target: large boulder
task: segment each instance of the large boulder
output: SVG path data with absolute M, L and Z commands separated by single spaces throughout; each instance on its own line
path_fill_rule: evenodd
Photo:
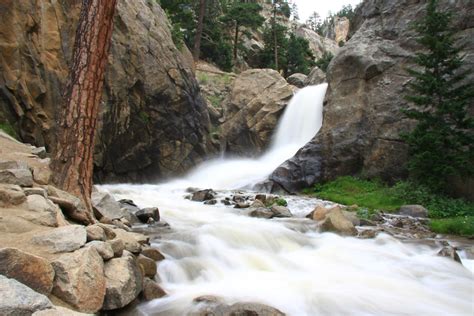
M 32 241 L 35 244 L 46 247 L 48 251 L 52 253 L 71 252 L 77 250 L 85 244 L 87 240 L 87 234 L 86 230 L 84 226 L 78 225 L 69 225 L 45 231 L 37 234 L 33 236 Z
M 337 233 L 343 235 L 352 236 L 357 235 L 357 230 L 354 226 L 350 219 L 346 217 L 342 210 L 338 207 L 333 207 L 327 214 L 324 219 L 320 224 L 320 228 L 322 232 L 332 232 Z
M 142 289 L 143 277 L 139 266 L 134 256 L 129 253 L 125 253 L 121 258 L 114 258 L 105 263 L 104 271 L 106 279 L 106 293 L 103 306 L 103 310 L 111 310 L 120 308 L 126 306 L 136 298 L 137 298 Z
M 0 274 L 10 278 L 12 278 L 26 285 L 34 290 L 43 294 L 49 294 L 51 291 L 53 286 L 54 272 L 53 268 L 48 261 L 40 257 L 27 253 L 15 248 L 2 248 L 0 251 Z
M 95 159 L 96 175 L 100 180 L 144 180 L 185 170 L 202 160 L 209 148 L 207 144 L 209 119 L 207 109 L 192 71 L 192 66 L 174 44 L 166 14 L 155 1 L 138 0 L 134 1 L 118 1 L 116 11 L 108 66 L 106 72 Z M 59 110 L 74 45 L 75 33 L 80 13 L 81 1 L 21 1 L 7 0 L 0 3 L 0 44 L 0 74 L 0 122 L 10 124 L 23 141 L 51 149 L 54 145 L 54 133 L 55 117 Z
M 34 223 L 41 225 L 53 227 L 58 227 L 58 216 L 61 212 L 58 206 L 57 206 L 49 200 L 42 196 L 34 194 L 36 195 L 29 195 L 27 198 L 28 211 L 22 217 Z
M 90 314 L 87 314 L 74 311 L 73 310 L 58 306 L 54 306 L 54 308 L 39 311 L 35 312 L 32 316 L 90 316 Z
M 225 122 L 220 126 L 221 134 L 221 141 L 228 152 L 239 154 L 248 154 L 248 152 L 260 153 L 268 146 L 278 121 L 284 109 L 294 93 L 296 88 L 288 83 L 277 71 L 270 69 L 251 69 L 240 74 L 234 81 L 231 93 L 224 103 L 224 118 Z
M 7 169 L 3 170 L 0 170 L 0 182 L 3 183 L 12 184 L 21 186 L 26 187 L 31 187 L 33 184 L 33 176 L 30 170 L 26 169 Z
M 326 82 L 326 75 L 319 67 L 315 66 L 308 75 L 305 80 L 303 84 L 305 85 L 303 86 L 316 85 Z
M 95 209 L 95 211 L 99 213 L 102 217 L 106 217 L 110 219 L 119 219 L 123 217 L 126 217 L 130 214 L 126 210 L 121 207 L 120 203 L 115 200 L 111 194 L 104 192 L 93 192 L 91 198 L 92 204 Z
M 18 205 L 24 202 L 26 199 L 25 193 L 23 191 L 20 186 L 16 185 L 0 183 L 0 207 L 3 207 L 11 205 Z
M 426 1 L 365 0 L 358 9 L 355 27 L 357 31 L 332 60 L 327 71 L 327 80 L 329 84 L 324 107 L 322 128 L 316 136 L 292 158 L 274 172 L 270 179 L 288 191 L 297 191 L 316 182 L 329 180 L 342 175 L 361 173 L 369 177 L 378 177 L 391 182 L 406 177 L 407 147 L 401 139 L 399 134 L 412 129 L 414 122 L 405 118 L 400 110 L 408 104 L 404 97 L 407 92 L 407 84 L 411 79 L 406 70 L 415 67 L 411 59 L 421 47 L 416 43 L 414 31 L 409 22 L 420 18 L 425 12 Z M 455 1 L 441 0 L 441 10 L 450 9 L 455 10 L 454 25 L 459 44 L 464 44 L 466 68 L 474 68 L 474 11 L 470 0 Z
M 53 294 L 62 300 L 73 306 L 82 312 L 94 313 L 101 309 L 104 300 L 105 290 L 104 264 L 103 260 L 96 250 L 92 247 L 87 247 L 68 254 L 64 254 L 52 262 L 56 275 L 54 281 Z
M 284 316 L 285 314 L 279 310 L 270 306 L 259 303 L 237 303 L 230 305 L 224 303 L 217 297 L 208 297 L 204 296 L 195 299 L 194 301 L 200 303 L 195 310 L 188 315 L 197 316 L 213 315 L 218 316 L 238 315 L 247 316 L 254 315 L 263 316 Z
M 47 309 L 54 307 L 53 306 L 49 299 L 44 295 L 38 293 L 21 283 L 13 279 L 10 279 L 0 274 L 0 315 L 27 316 L 32 315 L 34 312 Z
M 304 74 L 300 73 L 296 73 L 291 75 L 287 78 L 286 79 L 288 83 L 295 86 L 299 88 L 303 88 L 305 85 L 305 81 L 307 80 L 307 76 Z

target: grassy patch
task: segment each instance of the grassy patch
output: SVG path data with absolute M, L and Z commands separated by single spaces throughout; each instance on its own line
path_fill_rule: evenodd
M 214 95 L 210 95 L 207 97 L 210 102 L 211 103 L 213 107 L 218 109 L 222 108 L 222 104 L 223 98 L 222 96 Z
M 17 138 L 17 135 L 15 130 L 12 125 L 8 122 L 0 122 L 0 129 L 2 130 L 9 135 L 15 138 Z
M 347 177 L 341 177 L 331 182 L 321 185 L 317 185 L 312 189 L 303 191 L 306 193 L 312 193 L 319 198 L 347 205 L 351 205 L 356 204 L 360 207 L 366 208 L 369 211 L 378 210 L 382 210 L 390 212 L 396 210 L 403 204 L 403 200 L 391 193 L 389 188 L 377 182 L 364 180 L 346 176 Z
M 458 217 L 442 219 L 434 219 L 430 221 L 430 226 L 431 230 L 437 233 L 448 234 L 452 234 L 466 236 L 474 236 L 474 216 L 461 216 L 463 217 Z

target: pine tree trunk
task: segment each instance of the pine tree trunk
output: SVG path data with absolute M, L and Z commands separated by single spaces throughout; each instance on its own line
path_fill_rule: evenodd
M 275 66 L 275 70 L 278 71 L 278 49 L 277 36 L 276 23 L 277 25 L 276 16 L 276 6 L 274 3 L 273 14 L 273 28 L 274 46 L 274 56 Z
M 104 76 L 113 27 L 113 17 L 116 5 L 116 0 L 83 0 L 80 17 L 75 40 L 72 63 L 66 87 L 63 94 L 63 100 L 58 119 L 56 149 L 54 147 L 52 167 L 54 176 L 53 181 L 62 189 L 77 196 L 81 197 L 92 219 L 91 193 L 92 189 L 93 158 L 94 144 L 99 105 L 101 99 Z
M 203 23 L 205 14 L 206 4 L 206 0 L 200 0 L 199 14 L 197 27 L 194 44 L 193 53 L 193 57 L 194 61 L 198 61 L 200 56 L 200 52 L 201 40 L 203 29 Z
M 239 26 L 236 22 L 235 28 L 234 43 L 233 58 L 234 56 L 234 64 L 237 60 L 237 50 L 239 34 Z

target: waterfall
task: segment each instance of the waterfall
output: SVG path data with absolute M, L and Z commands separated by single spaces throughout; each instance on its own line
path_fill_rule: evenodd
M 184 182 L 188 182 L 188 186 L 195 186 L 203 188 L 224 189 L 236 189 L 251 186 L 265 179 L 275 169 L 286 160 L 290 158 L 318 132 L 322 124 L 322 109 L 327 83 L 306 87 L 298 91 L 288 104 L 278 124 L 277 129 L 268 151 L 260 157 L 255 159 L 247 158 L 221 158 L 208 161 L 199 166 L 184 178 L 174 183 L 179 186 L 184 186 Z

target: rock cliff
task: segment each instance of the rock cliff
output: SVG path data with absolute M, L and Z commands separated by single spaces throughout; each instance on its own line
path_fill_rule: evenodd
M 360 174 L 392 181 L 402 178 L 406 175 L 407 148 L 399 136 L 400 132 L 406 131 L 413 126 L 413 122 L 408 120 L 401 114 L 400 109 L 407 104 L 404 98 L 407 83 L 410 79 L 405 69 L 413 66 L 411 59 L 419 48 L 414 39 L 415 34 L 409 27 L 410 22 L 417 19 L 424 14 L 425 1 L 401 0 L 365 0 L 357 10 L 356 32 L 330 63 L 327 75 L 329 86 L 325 102 L 322 128 L 313 140 L 304 147 L 292 158 L 279 167 L 269 178 L 288 191 L 295 191 L 319 181 L 332 179 L 338 176 L 352 174 Z M 467 67 L 474 67 L 474 3 L 468 0 L 454 1 L 439 1 L 443 7 L 452 9 L 456 14 L 454 20 L 460 44 L 465 45 L 466 61 Z
M 96 176 L 100 180 L 149 180 L 156 177 L 182 172 L 202 160 L 208 150 L 209 118 L 206 105 L 201 96 L 188 58 L 173 43 L 165 14 L 155 1 L 138 0 L 134 1 L 118 1 L 111 50 L 104 88 L 101 121 L 95 157 Z M 17 0 L 8 0 L 0 2 L 0 124 L 12 126 L 23 141 L 50 148 L 54 141 L 54 120 L 61 102 L 61 93 L 68 71 L 68 65 L 72 52 L 75 30 L 80 8 L 80 1 L 74 0 L 51 1 Z

